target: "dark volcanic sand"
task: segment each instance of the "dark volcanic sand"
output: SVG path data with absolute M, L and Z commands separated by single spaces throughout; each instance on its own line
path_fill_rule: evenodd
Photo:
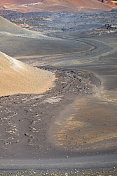
M 31 169 L 33 170 L 18 170 L 2 171 L 0 172 L 1 176 L 7 176 L 11 175 L 14 176 L 18 175 L 23 176 L 27 175 L 26 176 L 30 175 L 37 176 L 46 176 L 44 175 L 49 176 L 116 176 L 117 170 L 115 167 L 113 168 L 108 168 L 92 169 L 70 169 L 72 170 L 66 169 L 53 169 L 35 170 Z

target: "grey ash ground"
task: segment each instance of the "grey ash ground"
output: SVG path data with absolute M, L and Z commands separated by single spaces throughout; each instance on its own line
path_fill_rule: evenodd
M 100 86 L 100 82 L 98 78 L 97 78 L 91 73 L 87 71 L 83 71 L 68 69 L 57 69 L 53 68 L 44 68 L 55 72 L 57 78 L 56 81 L 56 86 L 52 89 L 46 93 L 42 95 L 14 95 L 10 96 L 0 97 L 0 158 L 43 158 L 61 156 L 67 156 L 69 152 L 63 152 L 58 150 L 53 147 L 49 141 L 47 136 L 50 125 L 55 118 L 60 112 L 63 109 L 70 104 L 71 104 L 76 96 L 95 94 L 94 88 Z

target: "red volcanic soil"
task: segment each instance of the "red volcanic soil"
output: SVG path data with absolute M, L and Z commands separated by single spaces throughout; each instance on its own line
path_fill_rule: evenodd
M 0 0 L 0 3 L 18 3 L 22 4 L 35 2 L 39 2 L 41 0 Z
M 111 6 L 113 8 L 117 8 L 117 1 L 113 0 L 111 0 L 103 2 L 107 5 Z
M 91 9 L 94 10 L 110 10 L 110 8 L 109 6 L 102 3 L 97 0 L 61 0 L 63 1 L 59 0 L 0 0 L 0 6 L 5 9 L 15 10 L 20 11 L 25 11 L 23 12 L 30 11 L 63 11 L 75 11 L 73 12 L 82 11 L 90 11 Z M 25 3 L 25 7 L 24 5 Z

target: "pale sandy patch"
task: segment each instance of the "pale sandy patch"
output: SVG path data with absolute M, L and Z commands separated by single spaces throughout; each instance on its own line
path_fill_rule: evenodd
M 52 104 L 60 102 L 62 100 L 61 96 L 57 96 L 55 97 L 51 97 L 44 100 L 43 103 L 48 103 Z

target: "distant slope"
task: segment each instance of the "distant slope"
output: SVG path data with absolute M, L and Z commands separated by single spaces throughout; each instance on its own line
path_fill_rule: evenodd
M 83 11 L 100 10 L 110 10 L 111 8 L 107 5 L 98 1 L 99 0 L 10 0 L 4 0 L 6 1 L 0 0 L 1 8 L 6 9 L 15 10 L 24 12 L 35 11 L 53 11 L 51 12 L 58 11 L 70 11 L 74 12 Z
M 25 34 L 30 33 L 30 31 L 23 29 L 20 27 L 12 23 L 6 19 L 0 16 L 0 31 L 2 31 L 16 34 Z
M 8 32 L 16 34 L 26 34 L 31 32 L 20 27 L 13 23 L 12 23 L 6 19 L 0 16 L 0 31 Z
M 17 94 L 38 94 L 43 93 L 53 86 L 53 82 L 55 79 L 55 78 L 54 74 L 48 71 L 46 71 L 28 66 L 28 65 L 16 60 L 1 52 L 0 53 L 0 96 L 6 95 Z
M 31 31 L 20 27 L 4 18 L 0 16 L 0 33 L 4 34 L 5 35 L 14 35 L 23 37 L 36 38 L 40 39 L 41 38 L 48 38 L 48 39 L 50 38 L 46 36 L 41 33 L 35 31 Z

